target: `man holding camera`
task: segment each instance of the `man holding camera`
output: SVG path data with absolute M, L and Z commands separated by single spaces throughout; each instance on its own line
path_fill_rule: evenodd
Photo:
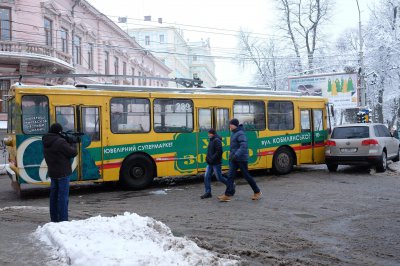
M 51 222 L 55 222 L 68 221 L 69 184 L 71 173 L 72 175 L 71 159 L 77 155 L 77 149 L 76 144 L 68 143 L 65 138 L 61 135 L 63 128 L 58 122 L 51 125 L 51 126 L 48 134 L 44 135 L 42 139 L 44 150 L 44 157 L 48 167 L 48 175 L 51 179 L 50 200 L 50 212 Z

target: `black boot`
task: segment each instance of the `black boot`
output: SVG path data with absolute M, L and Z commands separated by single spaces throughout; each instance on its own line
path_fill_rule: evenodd
M 201 198 L 202 199 L 211 198 L 212 196 L 212 194 L 210 193 L 206 193 L 202 195 Z

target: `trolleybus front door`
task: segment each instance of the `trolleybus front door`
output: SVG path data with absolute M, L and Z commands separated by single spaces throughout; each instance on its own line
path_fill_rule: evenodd
M 222 166 L 228 166 L 229 150 L 229 138 L 230 134 L 229 129 L 229 108 L 219 108 L 209 107 L 207 108 L 197 108 L 198 116 L 198 131 L 197 141 L 198 145 L 197 152 L 198 170 L 200 171 L 204 170 L 207 165 L 206 162 L 206 156 L 209 142 L 208 131 L 210 128 L 214 128 L 222 139 L 223 157 Z
M 77 128 L 78 132 L 82 133 L 80 144 L 80 158 L 79 162 L 80 174 L 80 180 L 93 180 L 100 179 L 102 175 L 102 166 L 103 162 L 102 151 L 101 119 L 101 107 L 97 106 L 79 106 L 77 114 L 79 123 Z
M 323 109 L 300 109 L 301 123 L 301 134 L 300 159 L 300 163 L 322 163 L 324 159 L 324 141 L 326 137 L 326 131 L 323 127 Z

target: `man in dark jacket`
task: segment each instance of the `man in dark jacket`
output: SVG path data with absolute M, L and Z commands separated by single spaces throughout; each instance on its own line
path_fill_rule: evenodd
M 213 172 L 216 176 L 218 181 L 223 182 L 226 186 L 227 182 L 226 178 L 222 174 L 221 166 L 222 158 L 222 145 L 221 138 L 213 128 L 208 131 L 209 141 L 206 159 L 207 165 L 206 171 L 204 176 L 205 192 L 201 197 L 201 199 L 210 198 L 212 197 L 211 190 L 211 179 Z
M 77 155 L 77 149 L 75 144 L 70 144 L 65 140 L 61 134 L 62 130 L 62 126 L 57 123 L 51 125 L 50 129 L 48 134 L 44 135 L 42 139 L 44 148 L 44 157 L 48 167 L 48 175 L 51 179 L 50 200 L 50 213 L 51 221 L 54 222 L 68 221 L 69 184 L 71 173 L 72 175 L 71 159 Z
M 218 200 L 225 202 L 230 201 L 232 196 L 235 194 L 235 190 L 234 179 L 236 175 L 237 170 L 239 169 L 244 177 L 251 187 L 254 193 L 251 200 L 257 200 L 261 198 L 261 192 L 255 181 L 248 171 L 248 145 L 247 138 L 244 132 L 242 125 L 239 125 L 238 119 L 234 118 L 230 122 L 230 128 L 232 132 L 230 141 L 229 170 L 227 181 L 227 185 L 226 190 L 224 195 L 218 196 Z

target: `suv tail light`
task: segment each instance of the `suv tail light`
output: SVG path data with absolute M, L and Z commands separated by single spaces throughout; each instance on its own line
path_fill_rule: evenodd
M 336 142 L 331 140 L 327 140 L 325 146 L 336 146 Z
M 379 144 L 377 140 L 375 139 L 365 139 L 367 140 L 363 140 L 361 144 L 364 145 L 377 145 Z

